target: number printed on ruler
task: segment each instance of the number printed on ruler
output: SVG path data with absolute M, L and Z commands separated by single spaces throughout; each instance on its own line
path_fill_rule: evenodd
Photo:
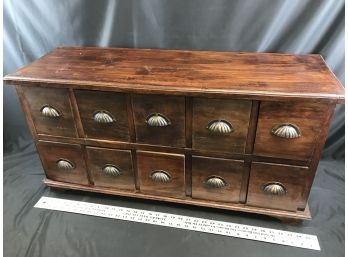
M 234 237 L 290 246 L 315 250 L 320 250 L 320 248 L 317 236 L 312 235 L 285 231 L 254 226 L 232 223 L 173 214 L 122 207 L 85 202 L 61 199 L 49 197 L 41 197 L 34 207 L 39 208 L 61 211 L 80 214 L 130 221 L 176 228 Z

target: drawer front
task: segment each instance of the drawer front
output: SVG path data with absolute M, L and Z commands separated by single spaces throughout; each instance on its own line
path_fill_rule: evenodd
M 282 210 L 296 211 L 301 202 L 303 202 L 302 195 L 307 185 L 306 180 L 308 169 L 307 167 L 292 166 L 279 164 L 259 163 L 252 163 L 247 198 L 247 204 L 249 205 Z
M 137 158 L 138 168 L 140 180 L 140 192 L 158 195 L 170 196 L 178 198 L 185 196 L 185 170 L 184 165 L 185 159 L 184 155 L 174 154 L 168 154 L 149 152 L 137 151 Z
M 58 181 L 87 185 L 89 184 L 82 150 L 80 145 L 48 142 L 38 141 L 37 147 L 47 178 Z
M 90 172 L 92 180 L 95 186 L 107 187 L 112 188 L 130 190 L 135 190 L 134 175 L 132 162 L 131 151 L 129 150 L 122 150 L 108 149 L 93 147 L 86 147 L 88 156 L 88 165 Z
M 329 108 L 327 104 L 310 103 L 276 102 L 261 102 L 256 137 L 255 142 L 254 153 L 258 155 L 290 159 L 294 159 L 305 160 L 310 159 L 313 153 L 318 136 L 321 130 Z
M 246 170 L 246 166 L 244 165 L 244 161 L 210 158 L 193 156 L 192 161 L 192 198 L 229 202 L 239 202 L 243 176 Z
M 125 94 L 109 92 L 103 92 L 83 90 L 76 90 L 75 95 L 85 136 L 91 138 L 112 140 L 119 141 L 129 141 L 130 138 L 129 133 L 129 128 L 127 112 L 127 103 Z
M 180 147 L 185 147 L 185 97 L 149 95 L 134 95 L 133 100 L 134 118 L 137 142 L 142 143 Z
M 192 140 L 193 148 L 220 152 L 243 153 L 245 152 L 246 139 L 248 131 L 251 108 L 251 101 L 241 100 L 211 99 L 199 98 L 194 98 L 193 103 L 193 136 Z
M 24 96 L 29 106 L 30 111 L 35 127 L 37 134 L 42 134 L 69 137 L 77 137 L 77 132 L 74 121 L 69 95 L 68 89 L 51 88 L 33 87 L 22 87 Z

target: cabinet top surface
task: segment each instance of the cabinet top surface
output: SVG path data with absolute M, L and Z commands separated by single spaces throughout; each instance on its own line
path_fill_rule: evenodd
M 80 88 L 96 90 L 111 90 L 129 92 L 198 95 L 233 95 L 241 97 L 264 100 L 277 98 L 294 99 L 317 99 L 337 101 L 342 103 L 344 99 L 344 88 L 329 69 L 320 55 L 299 55 L 272 53 L 253 53 L 197 51 L 148 49 L 75 47 L 64 47 L 56 49 L 32 63 L 5 77 L 4 80 L 12 84 L 29 83 L 42 83 L 53 87 L 68 85 L 74 88 Z

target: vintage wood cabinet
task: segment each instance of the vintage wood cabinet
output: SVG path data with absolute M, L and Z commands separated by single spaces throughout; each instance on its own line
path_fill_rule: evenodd
M 52 187 L 98 192 L 109 194 L 158 200 L 270 215 L 281 218 L 310 219 L 307 203 L 311 187 L 336 104 L 344 103 L 344 89 L 327 66 L 320 55 L 304 55 L 165 50 L 145 49 L 78 48 L 58 48 L 31 64 L 5 77 L 5 81 L 15 85 L 46 174 L 45 184 Z

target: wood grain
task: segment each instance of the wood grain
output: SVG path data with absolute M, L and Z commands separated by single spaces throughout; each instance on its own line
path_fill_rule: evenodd
M 35 87 L 22 87 L 22 91 L 29 108 L 32 120 L 33 120 L 35 128 L 37 134 L 45 134 L 61 136 L 72 137 L 77 137 L 77 131 L 75 125 L 74 118 L 69 97 L 69 93 L 68 89 L 54 89 Z M 41 114 L 41 108 L 47 105 L 49 105 L 57 110 L 60 114 L 60 118 L 54 118 L 46 117 Z
M 278 218 L 287 218 L 303 220 L 311 220 L 310 211 L 308 205 L 304 211 L 297 211 L 293 212 L 271 209 L 255 207 L 256 206 L 248 206 L 244 204 L 229 203 L 209 201 L 207 200 L 193 199 L 189 197 L 182 198 L 178 198 L 158 195 L 154 195 L 144 194 L 140 192 L 133 192 L 111 189 L 94 187 L 78 185 L 74 184 L 55 181 L 48 179 L 44 179 L 44 183 L 48 186 L 55 188 L 62 188 L 76 190 L 80 190 L 84 191 L 102 193 L 111 195 L 138 198 L 150 200 L 154 200 L 168 202 L 176 203 L 193 205 L 203 207 L 208 207 L 248 213 L 255 213 L 259 214 L 266 215 Z
M 244 153 L 245 151 L 246 140 L 249 126 L 249 122 L 251 107 L 251 101 L 237 100 L 216 99 L 194 98 L 193 101 L 193 118 L 192 145 L 193 149 L 202 149 L 217 152 L 240 153 Z M 211 122 L 218 120 L 223 120 L 231 124 L 234 132 L 225 134 L 219 133 L 214 133 L 208 130 L 207 127 Z
M 281 210 L 296 211 L 298 207 L 303 200 L 306 182 L 306 178 L 308 171 L 308 167 L 294 166 L 281 164 L 261 163 L 253 162 L 251 168 L 247 199 L 247 205 L 257 206 L 265 208 L 279 209 Z M 263 186 L 267 183 L 273 182 L 278 182 L 285 186 L 287 193 L 284 195 L 279 196 L 267 194 L 263 191 Z
M 233 160 L 210 158 L 196 156 L 192 156 L 192 198 L 218 201 L 227 202 L 233 202 L 235 203 L 239 202 L 241 186 L 243 177 L 245 170 L 244 162 L 239 160 Z M 222 188 L 214 188 L 206 184 L 206 180 L 212 176 L 216 176 L 224 180 L 226 186 Z
M 46 177 L 53 180 L 72 183 L 87 185 L 89 184 L 86 170 L 85 161 L 83 157 L 82 149 L 80 145 L 58 143 L 39 141 L 37 144 L 37 149 L 40 155 L 40 158 L 45 171 Z M 68 160 L 75 166 L 73 170 L 62 170 L 57 167 L 57 162 L 61 159 Z
M 344 101 L 344 89 L 319 55 L 304 55 L 165 50 L 146 49 L 78 48 L 58 48 L 46 56 L 6 77 L 5 81 L 16 84 L 18 94 L 47 176 L 46 183 L 51 186 L 203 206 L 265 214 L 281 218 L 308 219 L 310 215 L 306 204 L 336 103 Z M 301 129 L 301 137 L 294 139 L 277 138 L 271 134 L 272 127 L 282 123 L 293 123 Z M 210 134 L 206 128 L 211 120 L 226 120 L 232 124 L 234 133 L 222 135 Z M 261 185 L 274 181 L 284 184 L 288 191 L 284 196 L 271 196 L 263 193 Z M 117 122 L 110 127 L 94 123 L 92 114 L 99 109 L 106 110 L 114 116 Z M 169 127 L 150 127 L 144 122 L 150 113 L 161 113 L 170 119 L 171 123 Z M 203 181 L 213 174 L 227 180 L 227 186 L 218 190 L 206 187 Z M 47 119 L 40 114 L 40 109 L 47 103 L 57 108 L 63 115 L 58 119 Z M 153 170 L 166 170 L 171 176 L 171 183 L 159 183 L 149 179 Z M 116 178 L 102 175 L 100 168 L 111 163 L 123 170 L 123 174 Z M 58 170 L 56 161 L 60 158 L 71 160 L 76 165 L 73 172 Z
M 122 141 L 130 141 L 129 125 L 127 111 L 127 96 L 124 94 L 108 92 L 97 92 L 85 90 L 74 90 L 78 108 L 86 137 L 90 138 L 103 139 Z M 105 111 L 114 118 L 114 122 L 110 123 L 99 123 L 94 120 L 94 114 L 99 111 Z
M 185 147 L 185 97 L 165 96 L 133 95 L 133 107 L 134 119 L 136 134 L 136 142 L 141 143 L 170 146 L 181 147 Z M 159 113 L 169 119 L 171 123 L 169 126 L 163 127 L 151 127 L 145 122 L 149 115 Z
M 325 119 L 323 123 L 323 126 L 319 134 L 318 138 L 314 152 L 310 161 L 309 168 L 306 179 L 306 184 L 305 186 L 302 200 L 299 206 L 299 209 L 304 210 L 306 207 L 310 192 L 314 179 L 319 162 L 323 148 L 324 148 L 327 137 L 329 132 L 330 124 L 331 121 L 333 117 L 335 108 L 336 106 L 332 104 L 327 106 L 327 114 Z
M 184 155 L 174 154 L 168 154 L 152 152 L 137 151 L 137 161 L 138 169 L 140 177 L 140 191 L 144 193 L 156 195 L 172 196 L 177 198 L 181 198 L 185 196 L 185 160 Z M 151 179 L 151 174 L 155 171 L 164 171 L 170 175 L 171 179 L 168 183 L 161 182 L 156 182 Z
M 18 70 L 12 74 L 6 76 L 4 80 L 10 83 L 26 82 L 31 83 L 39 82 L 51 86 L 63 87 L 68 85 L 75 88 L 79 88 L 99 90 L 117 90 L 125 92 L 192 95 L 212 95 L 221 94 L 240 98 L 251 97 L 256 100 L 263 100 L 300 99 L 304 100 L 317 99 L 329 99 L 335 102 L 344 102 L 344 90 L 342 86 L 329 69 L 320 55 L 302 55 L 267 53 L 243 53 L 147 49 L 65 47 L 58 48 L 31 64 Z
M 122 150 L 110 149 L 91 147 L 86 147 L 86 149 L 88 156 L 89 167 L 92 180 L 95 186 L 114 188 L 128 190 L 135 190 L 134 175 L 132 160 L 131 151 L 127 150 Z M 111 175 L 103 172 L 103 167 L 106 165 L 115 165 L 121 171 L 121 175 L 117 176 Z
M 23 111 L 27 122 L 33 139 L 36 141 L 38 137 L 35 127 L 35 125 L 30 113 L 30 109 L 28 104 L 25 98 L 23 93 L 22 86 L 18 85 L 16 87 L 16 91 L 19 98 L 19 101 L 21 105 Z
M 323 125 L 327 113 L 328 103 L 309 103 L 305 102 L 299 103 L 290 102 L 286 103 L 274 102 L 261 102 L 260 110 L 257 129 L 254 150 L 255 155 L 274 157 L 278 158 L 306 160 L 311 159 L 318 137 Z M 295 125 L 300 129 L 301 135 L 299 138 L 289 139 L 279 137 L 272 135 L 271 131 L 274 126 L 285 123 L 290 123 Z

